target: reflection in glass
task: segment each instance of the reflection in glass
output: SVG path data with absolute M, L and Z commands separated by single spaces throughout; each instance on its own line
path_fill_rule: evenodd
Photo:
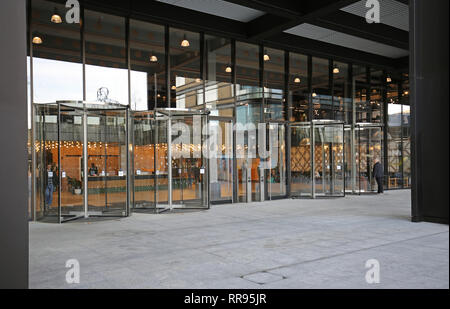
M 158 107 L 167 107 L 167 99 L 165 65 L 165 27 L 157 25 L 134 20 L 130 20 L 130 47 L 131 73 L 131 109 L 136 110 L 153 110 L 156 102 Z
M 330 61 L 327 59 L 312 57 L 312 92 L 311 96 L 314 116 L 314 119 L 333 119 L 332 108 L 332 101 L 330 85 L 330 71 L 329 73 Z
M 170 66 L 171 70 L 170 83 L 171 103 L 168 107 L 200 109 L 203 105 L 203 83 L 200 72 L 200 34 L 178 29 L 170 28 Z M 181 43 L 188 41 L 189 45 Z
M 215 152 L 211 157 L 209 162 L 210 166 L 210 193 L 212 202 L 231 202 L 233 198 L 233 122 L 230 120 L 210 120 L 209 124 L 210 142 L 210 149 Z
M 86 100 L 91 101 L 96 101 L 98 100 L 128 105 L 128 76 L 126 52 L 125 29 L 125 18 L 87 10 L 85 10 L 85 29 L 86 51 Z
M 308 121 L 309 105 L 308 75 L 308 58 L 307 56 L 294 53 L 290 53 L 289 95 L 289 98 L 292 111 L 292 118 L 289 120 L 296 122 L 303 122 Z
M 370 122 L 375 123 L 382 123 L 383 119 L 383 104 L 384 106 L 383 97 L 383 93 L 385 89 L 385 82 L 384 75 L 383 71 L 379 70 L 372 69 L 370 77 L 371 77 L 370 108 Z
M 261 197 L 260 176 L 264 173 L 261 173 L 261 163 L 256 151 L 256 141 L 258 124 L 261 120 L 262 96 L 262 88 L 260 87 L 259 62 L 260 55 L 259 50 L 259 46 L 236 41 L 236 98 L 237 102 L 236 119 L 237 127 L 235 133 L 243 139 L 236 143 L 236 150 L 238 154 L 236 159 L 238 175 L 238 201 L 243 202 L 261 201 Z
M 338 62 L 334 62 L 333 77 L 333 108 L 334 116 L 332 119 L 343 121 L 347 124 L 351 124 L 353 120 L 352 113 L 351 85 L 349 82 L 349 74 L 348 65 L 344 63 Z
M 352 71 L 353 73 L 352 79 L 353 93 L 353 101 L 356 117 L 355 123 L 370 122 L 370 107 L 368 97 L 368 89 L 367 72 L 366 67 L 357 65 L 353 65 Z
M 285 70 L 284 51 L 268 48 L 264 51 L 269 57 L 267 61 L 264 61 L 264 80 L 263 78 L 265 109 L 264 113 L 266 120 L 285 120 L 285 111 L 284 104 L 285 99 L 284 94 Z
M 207 35 L 205 38 L 206 60 L 206 76 L 207 78 L 205 86 L 205 99 L 207 109 L 211 111 L 211 115 L 216 116 L 220 116 L 233 117 L 234 103 L 234 88 L 232 84 L 232 73 L 231 44 L 231 40 Z
M 33 96 L 32 100 L 36 103 L 43 103 L 54 102 L 58 100 L 83 100 L 83 75 L 81 53 L 80 24 L 70 24 L 66 23 L 56 24 L 51 22 L 51 18 L 55 7 L 62 11 L 66 9 L 63 5 L 48 1 L 34 0 L 32 3 L 32 12 L 31 29 L 32 33 L 38 33 L 42 40 L 42 44 L 33 44 Z
M 402 172 L 401 168 L 402 146 L 402 135 L 401 131 L 402 113 L 402 106 L 398 97 L 398 83 L 390 83 L 388 86 L 387 96 L 388 100 L 388 126 L 387 130 L 388 169 L 387 184 L 388 188 L 402 188 Z

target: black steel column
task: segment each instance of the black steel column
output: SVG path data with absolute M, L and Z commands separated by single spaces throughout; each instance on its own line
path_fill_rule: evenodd
M 2 98 L 0 106 L 0 143 L 3 149 L 0 156 L 3 163 L 0 183 L 2 202 L 0 209 L 0 247 L 2 251 L 0 255 L 0 289 L 7 288 L 28 288 L 28 197 L 27 174 L 27 42 L 27 4 L 25 0 L 1 0 L 0 5 L 0 29 L 4 29 L 2 36 L 3 43 L 0 49 L 0 91 Z
M 411 152 L 412 180 L 412 220 L 449 223 L 449 178 L 448 174 L 449 166 L 449 124 L 448 120 L 449 110 L 449 57 L 449 21 L 448 17 L 449 5 L 448 0 L 436 0 L 432 1 L 418 0 L 410 0 L 410 93 L 411 115 L 411 133 L 412 137 Z

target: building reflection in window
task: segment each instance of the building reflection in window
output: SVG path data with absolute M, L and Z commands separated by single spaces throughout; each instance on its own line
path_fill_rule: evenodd
M 263 84 L 265 107 L 264 113 L 266 120 L 285 120 L 285 98 L 284 94 L 285 70 L 285 56 L 284 51 L 268 48 L 264 49 L 264 75 Z
M 402 107 L 398 95 L 398 84 L 394 81 L 388 84 L 387 90 L 388 110 L 387 146 L 388 154 L 388 177 L 387 175 L 388 188 L 401 188 L 402 184 L 402 171 L 401 167 L 402 147 L 401 127 Z
M 349 83 L 349 75 L 348 64 L 343 63 L 339 62 L 333 62 L 333 111 L 334 115 L 333 119 L 344 121 L 347 125 L 352 123 L 352 110 L 351 87 L 351 83 Z
M 203 82 L 201 78 L 200 67 L 200 34 L 198 33 L 182 30 L 174 28 L 170 28 L 170 70 L 171 68 L 170 84 L 171 102 L 170 107 L 183 108 L 189 108 L 196 109 L 203 108 Z
M 80 24 L 74 24 L 63 23 L 55 24 L 50 20 L 56 8 L 60 12 L 65 11 L 65 6 L 48 1 L 34 0 L 32 3 L 32 12 L 31 31 L 33 43 L 32 42 L 33 62 L 33 88 L 34 92 L 32 101 L 36 103 L 44 103 L 53 102 L 59 100 L 83 100 L 83 71 L 81 55 L 81 45 Z
M 353 65 L 352 71 L 353 97 L 353 101 L 356 117 L 356 123 L 365 122 L 370 122 L 370 107 L 368 99 L 368 90 L 367 71 L 365 66 Z
M 330 74 L 329 69 L 330 61 L 326 59 L 312 57 L 312 91 L 311 95 L 314 117 L 314 119 L 332 119 L 332 99 L 330 85 Z
M 158 107 L 167 107 L 167 95 L 165 63 L 165 27 L 149 23 L 134 20 L 130 20 L 130 41 L 131 81 L 131 108 L 135 110 L 152 110 L 155 106 L 155 101 Z
M 85 10 L 86 69 L 86 99 L 89 101 L 94 101 L 98 99 L 98 95 L 99 89 L 103 88 L 107 93 L 107 98 L 102 98 L 114 103 L 129 104 L 128 91 L 128 73 L 126 52 L 125 27 L 125 19 L 121 17 Z
M 294 53 L 290 53 L 289 84 L 289 99 L 292 112 L 290 120 L 294 122 L 303 122 L 308 121 L 309 107 L 309 100 L 308 77 L 308 56 Z
M 382 111 L 384 103 L 383 100 L 383 93 L 385 89 L 385 85 L 384 74 L 382 70 L 376 69 L 371 69 L 370 80 L 371 85 L 370 90 L 370 122 L 375 123 L 382 123 L 383 113 Z
M 216 116 L 220 116 L 233 117 L 234 105 L 234 88 L 232 82 L 233 68 L 231 56 L 231 41 L 228 39 L 207 35 L 205 36 L 206 64 L 206 74 L 205 95 L 206 107 L 211 111 L 211 115 Z

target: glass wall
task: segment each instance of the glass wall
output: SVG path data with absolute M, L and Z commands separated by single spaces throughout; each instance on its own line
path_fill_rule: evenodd
M 327 59 L 312 57 L 312 92 L 311 96 L 313 109 L 313 113 L 314 119 L 333 119 L 332 106 L 332 99 L 330 85 L 330 61 Z
M 284 51 L 268 48 L 264 50 L 263 60 L 264 60 L 263 90 L 264 88 L 264 115 L 266 120 L 285 120 L 285 98 L 284 94 L 285 72 L 285 56 Z
M 366 67 L 357 65 L 353 65 L 352 70 L 352 75 L 353 99 L 356 119 L 355 120 L 356 123 L 366 122 L 370 122 L 370 109 L 368 95 L 368 80 Z
M 294 53 L 290 53 L 289 57 L 289 83 L 288 81 L 289 94 L 288 98 L 291 112 L 290 113 L 290 121 L 295 122 L 304 122 L 309 120 L 309 100 L 308 71 L 308 56 Z
M 387 154 L 384 163 L 388 188 L 401 188 L 410 186 L 410 161 L 409 96 L 408 76 L 404 74 L 387 74 L 381 69 L 361 64 L 353 64 L 290 52 L 206 34 L 126 18 L 88 10 L 83 10 L 84 25 L 51 21 L 56 8 L 64 19 L 65 6 L 42 0 L 32 0 L 30 31 L 29 86 L 29 104 L 65 100 L 87 100 L 129 104 L 131 109 L 143 111 L 159 107 L 171 107 L 209 110 L 219 126 L 239 124 L 235 137 L 243 137 L 239 141 L 230 134 L 217 140 L 223 147 L 230 138 L 236 150 L 226 148 L 217 162 L 217 172 L 225 165 L 228 172 L 223 184 L 229 185 L 234 179 L 235 189 L 241 201 L 256 201 L 268 196 L 268 191 L 275 192 L 273 184 L 283 184 L 282 176 L 284 168 L 293 177 L 291 187 L 295 181 L 305 182 L 312 173 L 301 166 L 307 157 L 294 153 L 292 146 L 279 144 L 286 151 L 278 153 L 290 163 L 292 172 L 285 167 L 268 173 L 258 154 L 257 147 L 261 142 L 258 136 L 260 123 L 273 124 L 277 122 L 279 139 L 287 134 L 303 153 L 309 146 L 307 138 L 300 130 L 294 140 L 282 122 L 303 122 L 319 119 L 340 120 L 351 127 L 359 122 L 383 124 L 388 138 L 383 140 Z M 234 173 L 230 156 L 235 150 L 237 155 Z M 227 192 L 222 198 L 229 200 L 231 195 Z M 29 124 L 37 122 L 30 115 Z M 30 159 L 33 146 L 30 142 Z
M 259 46 L 240 42 L 236 42 L 236 99 L 237 103 L 236 112 L 236 133 L 237 137 L 236 146 L 236 157 L 238 177 L 238 201 L 243 202 L 259 201 L 261 198 L 261 191 L 260 178 L 262 174 L 260 168 L 260 160 L 257 155 L 257 127 L 261 120 L 262 110 L 262 90 L 260 78 L 260 57 Z
M 101 101 L 113 103 L 128 104 L 129 102 L 127 56 L 125 35 L 126 37 L 125 18 L 87 10 L 85 10 L 85 46 L 86 63 L 85 67 L 86 81 L 86 100 L 91 101 Z
M 130 20 L 130 62 L 131 72 L 130 76 L 131 88 L 131 109 L 136 110 L 153 110 L 155 106 L 160 107 L 167 107 L 167 101 L 166 77 L 165 62 L 165 27 L 140 21 Z
M 66 8 L 62 5 L 51 2 L 38 0 L 32 0 L 32 9 L 31 32 L 32 36 L 33 96 L 33 103 L 45 103 L 54 102 L 58 100 L 83 100 L 83 68 L 81 54 L 81 39 L 80 24 L 56 23 L 51 21 L 52 16 L 55 11 L 64 12 Z
M 408 76 L 403 76 L 402 87 L 402 95 L 401 99 L 402 107 L 402 151 L 403 173 L 403 187 L 407 188 L 411 187 L 411 142 L 410 119 L 410 114 L 409 91 L 409 81 L 404 79 L 404 78 Z
M 383 96 L 385 89 L 384 74 L 382 70 L 371 68 L 370 79 L 370 122 L 375 123 L 383 123 L 383 107 L 384 103 Z
M 201 78 L 200 66 L 201 62 L 200 49 L 200 34 L 175 28 L 170 28 L 170 51 L 170 98 L 171 102 L 169 107 L 198 109 L 203 107 L 203 82 Z
M 334 62 L 333 69 L 333 110 L 334 116 L 332 119 L 343 121 L 347 124 L 351 124 L 353 120 L 352 115 L 352 111 L 351 84 L 349 81 L 349 65 L 344 63 L 338 62 Z
M 402 107 L 398 95 L 399 88 L 397 82 L 393 82 L 388 84 L 387 92 L 388 108 L 387 137 L 387 152 L 388 156 L 387 160 L 388 164 L 387 187 L 393 189 L 402 187 L 402 134 L 401 130 L 402 116 Z
M 231 56 L 232 51 L 231 40 L 207 35 L 205 37 L 206 72 L 205 93 L 206 108 L 211 111 L 211 116 L 216 116 L 233 117 L 234 113 L 234 88 L 232 83 L 233 67 Z

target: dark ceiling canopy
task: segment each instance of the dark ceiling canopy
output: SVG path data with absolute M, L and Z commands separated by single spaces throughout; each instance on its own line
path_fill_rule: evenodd
M 396 59 L 372 54 L 370 53 L 285 33 L 284 31 L 304 23 L 310 24 L 331 30 L 406 50 L 409 50 L 408 37 L 408 32 L 383 24 L 368 24 L 364 18 L 339 10 L 358 1 L 359 0 L 303 0 L 299 1 L 283 0 L 224 0 L 224 1 L 265 12 L 262 16 L 248 22 L 242 22 L 153 0 L 142 1 L 138 0 L 83 0 L 80 1 L 85 8 L 156 23 L 166 24 L 171 26 L 184 28 L 193 31 L 199 31 L 253 43 L 260 43 L 270 46 L 284 48 L 295 51 L 313 54 L 320 54 L 325 57 L 331 57 L 344 61 L 359 62 L 391 68 L 395 68 L 399 66 Z M 407 4 L 409 0 L 395 0 Z M 66 3 L 62 0 L 51 0 L 55 2 Z

